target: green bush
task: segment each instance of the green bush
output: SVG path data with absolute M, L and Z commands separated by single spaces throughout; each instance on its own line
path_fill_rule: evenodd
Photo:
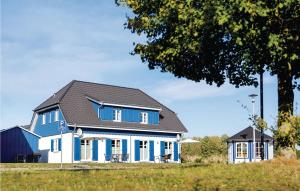
M 298 159 L 300 159 L 300 150 L 296 150 L 297 158 Z
M 199 141 L 199 143 L 186 143 L 182 144 L 182 148 L 181 152 L 182 162 L 194 162 L 201 163 L 205 161 L 209 161 L 213 162 L 222 163 L 226 161 L 227 155 L 227 145 L 226 141 L 228 137 L 227 135 L 222 135 L 224 136 L 207 136 L 202 138 L 198 137 L 194 137 L 193 139 Z

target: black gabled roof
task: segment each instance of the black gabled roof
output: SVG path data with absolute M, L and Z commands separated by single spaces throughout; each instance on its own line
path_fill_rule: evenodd
M 187 132 L 187 130 L 178 118 L 175 112 L 174 112 L 139 89 L 116 86 L 96 83 L 79 81 L 74 80 L 68 84 L 33 110 L 38 113 L 44 109 L 58 104 L 68 124 L 75 124 L 79 126 L 81 125 L 101 127 L 109 127 L 118 129 L 127 128 L 141 130 L 166 131 L 169 132 Z M 161 116 L 159 125 L 151 125 L 136 123 L 105 121 L 99 120 L 97 113 L 93 110 L 91 102 L 88 98 L 96 99 L 96 101 L 115 104 L 157 108 L 161 109 L 160 114 Z
M 253 139 L 253 128 L 250 126 L 249 126 L 238 133 L 227 139 L 227 142 L 236 141 L 252 141 Z M 255 141 L 261 141 L 261 132 L 256 129 L 255 132 Z M 272 137 L 264 133 L 264 140 L 267 141 L 272 141 L 273 139 Z

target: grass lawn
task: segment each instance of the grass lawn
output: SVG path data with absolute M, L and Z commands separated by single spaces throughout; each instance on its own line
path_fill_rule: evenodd
M 211 165 L 185 164 L 180 165 L 174 164 L 92 164 L 91 167 L 105 168 L 108 170 L 88 170 L 74 171 L 62 170 L 64 171 L 54 170 L 48 171 L 46 170 L 58 167 L 58 164 L 1 164 L 1 191 L 10 190 L 120 190 L 124 191 L 129 190 L 221 190 L 278 190 L 282 191 L 295 190 L 300 190 L 300 160 L 288 161 L 276 160 L 253 164 L 240 164 L 236 165 L 216 164 Z M 23 168 L 32 168 L 32 169 L 26 170 Z M 71 167 L 70 164 L 65 167 Z M 38 169 L 43 168 L 43 170 Z

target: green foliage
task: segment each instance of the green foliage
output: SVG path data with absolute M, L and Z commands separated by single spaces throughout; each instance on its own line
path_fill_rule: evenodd
M 266 191 L 281 190 L 299 190 L 300 184 L 299 178 L 300 174 L 300 161 L 275 161 L 277 160 L 259 163 L 233 165 L 221 164 L 208 165 L 186 164 L 87 164 L 104 170 L 83 170 L 79 171 L 57 170 L 36 170 L 32 168 L 26 171 L 22 170 L 23 164 L 18 163 L 15 170 L 5 171 L 1 164 L 1 176 L 0 187 L 1 191 L 20 190 L 24 191 L 41 190 L 67 191 L 78 190 L 112 190 L 116 191 L 147 190 L 171 190 L 176 191 L 189 190 L 201 190 L 205 191 L 216 190 L 228 191 L 241 190 L 247 190 L 251 191 L 262 190 Z M 48 164 L 38 164 L 42 168 L 48 168 Z M 15 164 L 5 164 L 6 168 L 11 165 L 15 166 Z M 30 167 L 31 163 L 23 165 Z M 107 170 L 108 167 L 115 169 Z
M 201 163 L 210 159 L 209 161 L 214 161 L 216 162 L 221 160 L 226 161 L 227 151 L 227 146 L 226 141 L 228 137 L 227 135 L 224 135 L 220 137 L 216 136 L 211 136 L 209 137 L 207 136 L 203 138 L 196 137 L 192 138 L 199 141 L 199 143 L 186 143 L 182 144 L 181 156 L 184 162 L 185 161 L 194 161 L 198 163 Z
M 146 36 L 147 42 L 136 43 L 132 54 L 139 54 L 143 62 L 147 63 L 150 69 L 159 69 L 163 72 L 169 72 L 178 77 L 183 77 L 198 82 L 204 79 L 209 85 L 214 83 L 219 86 L 224 84 L 226 78 L 237 87 L 248 85 L 257 85 L 257 75 L 265 70 L 278 77 L 279 98 L 279 111 L 292 111 L 293 103 L 293 85 L 300 76 L 300 33 L 300 0 L 272 1 L 216 0 L 149 0 L 145 1 L 135 0 L 120 1 L 133 12 L 127 18 L 126 28 L 136 34 Z
M 276 148 L 279 149 L 291 148 L 295 151 L 295 145 L 300 143 L 300 116 L 293 116 L 289 114 L 283 113 L 278 117 L 278 122 L 276 127 L 273 130 L 275 140 Z

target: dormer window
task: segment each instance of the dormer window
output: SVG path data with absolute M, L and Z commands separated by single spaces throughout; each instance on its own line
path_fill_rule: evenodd
M 113 121 L 117 122 L 121 122 L 121 110 L 119 109 L 113 109 Z
M 42 124 L 46 124 L 46 114 L 44 114 L 46 113 L 42 114 Z
M 141 123 L 144 124 L 148 124 L 148 113 L 146 112 L 141 112 Z
M 52 112 L 49 112 L 49 119 L 48 123 L 51 123 L 52 117 Z
M 59 121 L 59 110 L 55 110 L 55 114 L 54 119 L 55 122 Z

